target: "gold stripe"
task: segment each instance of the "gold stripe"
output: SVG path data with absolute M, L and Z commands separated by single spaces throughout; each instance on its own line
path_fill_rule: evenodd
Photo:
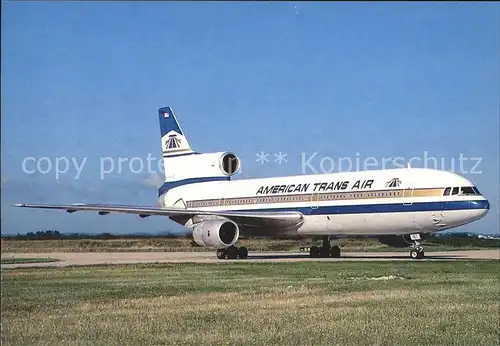
M 444 188 L 439 188 L 437 189 L 415 189 L 413 193 L 413 197 L 426 197 L 443 196 Z
M 443 196 L 444 188 L 435 188 L 429 189 L 423 188 L 421 189 L 406 189 L 363 191 L 336 192 L 320 193 L 281 195 L 266 195 L 250 197 L 222 198 L 217 199 L 197 200 L 187 201 L 187 208 L 194 208 L 222 206 L 233 206 L 257 204 L 289 203 L 308 202 L 320 202 L 340 200 L 351 200 L 397 198 L 426 197 L 432 197 Z

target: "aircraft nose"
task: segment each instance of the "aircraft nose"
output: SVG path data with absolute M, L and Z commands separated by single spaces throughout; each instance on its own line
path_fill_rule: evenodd
M 471 205 L 471 209 L 475 209 L 477 212 L 477 218 L 481 218 L 485 216 L 488 212 L 490 208 L 490 205 L 488 200 L 486 199 L 484 199 L 482 200 L 471 201 L 470 203 Z

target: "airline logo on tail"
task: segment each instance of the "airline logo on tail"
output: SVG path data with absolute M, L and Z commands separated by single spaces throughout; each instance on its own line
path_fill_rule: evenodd
M 165 157 L 173 155 L 192 153 L 193 152 L 184 134 L 177 121 L 172 109 L 169 107 L 164 107 L 159 109 L 159 117 L 161 132 L 161 136 L 162 150 Z
M 170 149 L 179 148 L 181 143 L 181 141 L 178 137 L 177 139 L 178 134 L 171 134 L 173 135 L 169 135 L 166 143 L 167 147 L 166 150 Z
M 187 141 L 183 135 L 178 133 L 174 130 L 170 130 L 162 139 L 162 143 L 163 153 L 165 154 L 173 152 L 184 151 L 192 151 Z

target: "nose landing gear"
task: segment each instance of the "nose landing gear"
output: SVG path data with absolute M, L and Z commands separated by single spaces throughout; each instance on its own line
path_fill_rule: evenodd
M 410 250 L 410 257 L 413 259 L 422 259 L 426 256 L 424 256 L 424 251 L 422 247 L 418 247 L 420 248 L 414 248 Z
M 410 251 L 410 258 L 413 259 L 422 259 L 425 257 L 424 253 L 424 249 L 421 245 L 419 241 L 420 240 L 421 240 L 420 234 L 412 234 L 411 233 L 410 238 L 413 242 L 411 246 L 412 248 Z

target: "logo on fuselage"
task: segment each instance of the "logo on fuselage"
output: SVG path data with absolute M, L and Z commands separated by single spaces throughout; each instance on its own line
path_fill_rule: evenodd
M 390 180 L 391 181 L 386 182 L 385 187 L 399 187 L 401 183 L 401 180 L 398 178 L 394 178 Z

